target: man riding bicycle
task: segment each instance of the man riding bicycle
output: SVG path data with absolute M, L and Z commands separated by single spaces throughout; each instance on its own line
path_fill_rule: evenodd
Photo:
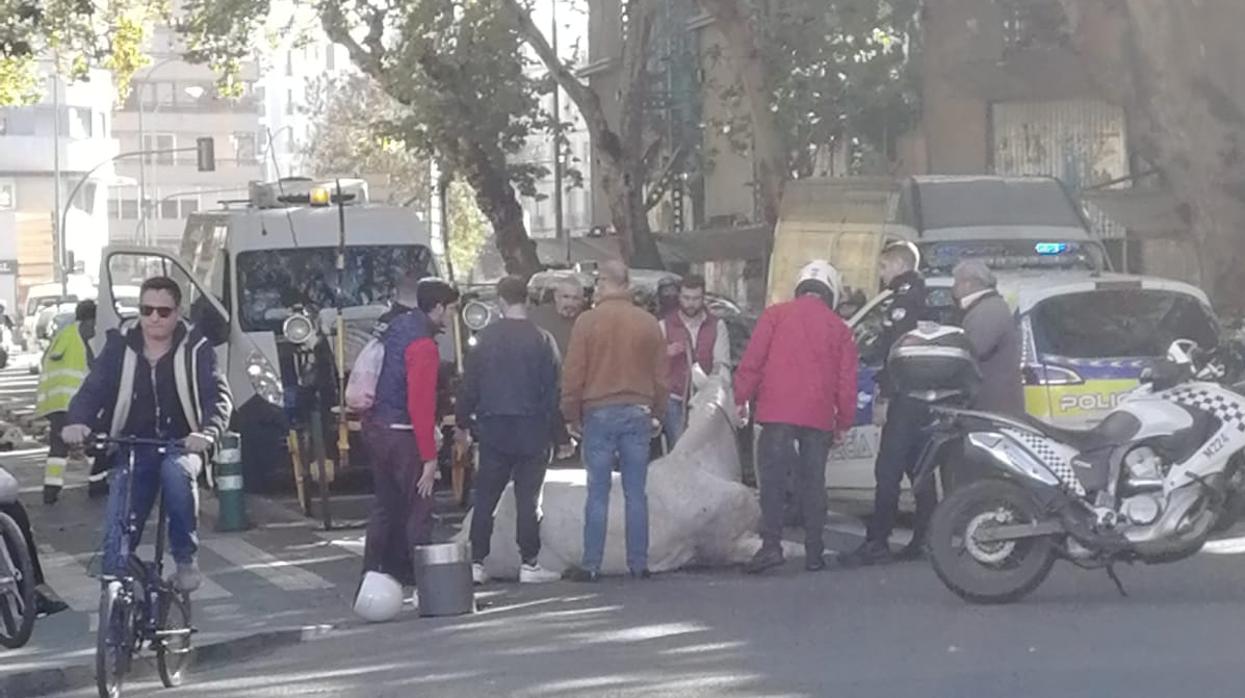
M 233 402 L 225 376 L 218 370 L 213 344 L 181 320 L 182 291 L 175 281 L 161 276 L 148 279 L 141 287 L 139 327 L 111 334 L 78 393 L 70 404 L 62 439 L 71 446 L 83 444 L 98 425 L 105 425 L 108 435 L 184 442 L 182 448 L 165 454 L 151 447 L 139 447 L 135 454 L 131 510 L 125 513 L 126 473 L 116 468 L 129 454 L 114 454 L 103 548 L 103 574 L 117 577 L 125 572 L 126 561 L 120 559 L 120 539 L 129 513 L 133 513 L 140 533 L 161 486 L 169 515 L 169 544 L 176 567 L 175 584 L 184 592 L 194 591 L 202 581 L 196 559 L 198 494 L 196 480 L 207 454 L 228 427 Z

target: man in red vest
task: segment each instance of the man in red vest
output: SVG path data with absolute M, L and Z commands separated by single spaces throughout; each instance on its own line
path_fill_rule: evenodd
M 705 278 L 691 274 L 680 283 L 678 307 L 667 314 L 660 323 L 667 346 L 670 393 L 667 410 L 662 421 L 667 449 L 672 449 L 684 430 L 691 396 L 697 387 L 708 376 L 719 370 L 729 370 L 730 346 L 728 332 L 724 322 L 707 311 L 705 300 Z

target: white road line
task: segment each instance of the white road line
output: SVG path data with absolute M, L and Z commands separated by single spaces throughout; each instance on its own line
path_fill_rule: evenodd
M 362 533 L 347 533 L 318 530 L 313 533 L 322 540 L 347 552 L 361 557 L 364 553 L 365 535 Z
M 74 556 L 56 550 L 44 544 L 39 545 L 39 555 L 46 579 L 52 588 L 74 611 L 92 613 L 98 611 L 100 592 L 100 585 L 98 579 L 88 576 L 87 565 L 93 554 Z
M 236 537 L 224 537 L 204 540 L 201 545 L 224 558 L 239 568 L 256 574 L 282 589 L 288 591 L 300 591 L 330 589 L 336 588 L 334 584 L 313 573 L 298 567 L 292 562 L 282 560 Z
M 192 600 L 201 600 L 206 601 L 230 598 L 234 595 L 204 574 L 200 588 L 192 593 Z M 137 553 L 142 560 L 150 560 L 154 558 L 154 544 L 144 544 L 139 546 Z M 165 575 L 171 575 L 175 569 L 173 560 L 166 554 L 165 564 L 166 566 Z

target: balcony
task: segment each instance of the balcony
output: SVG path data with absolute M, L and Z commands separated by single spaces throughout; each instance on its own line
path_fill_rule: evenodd
M 0 136 L 0 152 L 4 153 L 4 166 L 7 171 L 18 173 L 51 173 L 54 169 L 54 139 L 46 136 Z M 85 139 L 77 140 L 61 138 L 61 169 L 66 172 L 86 172 L 102 162 L 119 154 L 118 141 L 114 139 Z

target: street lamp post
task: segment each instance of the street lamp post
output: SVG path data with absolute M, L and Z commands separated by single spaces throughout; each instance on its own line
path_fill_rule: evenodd
M 173 56 L 158 62 L 146 72 L 143 82 L 139 83 L 138 115 L 138 136 L 140 149 L 148 149 L 145 139 L 145 86 L 151 84 L 151 77 L 159 70 L 166 65 L 183 60 L 180 56 Z M 148 220 L 149 212 L 146 182 L 147 163 L 145 155 L 139 164 L 139 180 L 140 226 L 144 243 L 148 238 Z M 185 88 L 186 94 L 196 99 L 203 94 L 203 87 L 191 85 Z M 157 95 L 153 94 L 153 114 L 158 112 L 160 106 Z M 158 163 L 152 162 L 154 180 L 154 169 Z

